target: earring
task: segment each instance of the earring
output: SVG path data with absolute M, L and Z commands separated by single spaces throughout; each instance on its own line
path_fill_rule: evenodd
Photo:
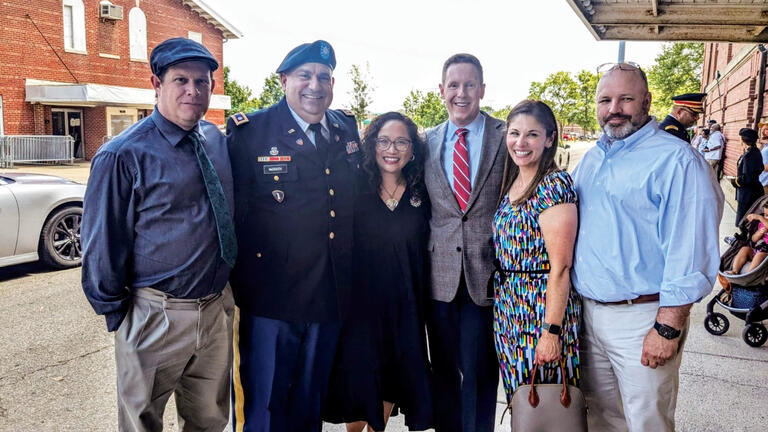
M 412 158 L 411 156 L 410 161 L 414 161 L 415 159 L 415 154 L 412 154 Z

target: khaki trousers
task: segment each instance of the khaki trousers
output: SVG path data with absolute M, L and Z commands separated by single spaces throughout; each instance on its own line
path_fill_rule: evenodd
M 608 431 L 657 432 L 674 432 L 674 418 L 678 389 L 678 376 L 684 342 L 687 336 L 688 322 L 683 329 L 677 355 L 662 366 L 652 369 L 641 364 L 642 347 L 645 336 L 653 326 L 659 305 L 658 301 L 631 305 L 604 305 L 587 298 L 583 298 L 583 324 L 580 339 L 580 352 L 582 364 L 582 387 L 589 410 L 588 422 L 590 432 Z
M 170 299 L 162 292 L 149 288 L 138 289 L 135 293 L 132 306 L 115 335 L 115 347 L 117 370 L 118 420 L 120 431 L 161 431 L 163 426 L 163 413 L 171 393 L 175 393 L 180 431 L 221 431 L 227 426 L 229 415 L 229 391 L 232 356 L 232 324 L 234 305 L 230 287 L 226 286 L 221 294 L 215 294 L 202 299 Z

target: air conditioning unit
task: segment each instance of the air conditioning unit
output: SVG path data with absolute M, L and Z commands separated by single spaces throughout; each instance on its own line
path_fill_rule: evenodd
M 123 7 L 121 6 L 109 4 L 100 4 L 100 17 L 104 19 L 115 20 L 123 20 Z

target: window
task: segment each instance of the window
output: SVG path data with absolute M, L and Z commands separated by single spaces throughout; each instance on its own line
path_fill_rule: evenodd
M 82 0 L 63 0 L 63 27 L 64 47 L 66 51 L 82 52 L 86 52 L 84 6 Z
M 130 56 L 131 60 L 138 60 L 147 61 L 147 29 L 146 17 L 143 11 L 139 7 L 134 7 L 129 11 L 130 41 Z
M 202 34 L 198 32 L 188 31 L 188 39 L 190 39 L 199 43 L 202 44 Z

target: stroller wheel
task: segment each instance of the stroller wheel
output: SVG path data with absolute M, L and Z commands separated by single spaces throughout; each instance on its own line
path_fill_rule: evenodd
M 718 336 L 722 335 L 728 331 L 729 327 L 729 322 L 725 315 L 715 312 L 711 314 L 708 314 L 704 321 L 705 328 L 710 334 Z
M 768 329 L 761 324 L 757 323 L 749 323 L 743 331 L 742 336 L 745 342 L 749 345 L 753 347 L 759 347 L 763 345 L 768 339 Z

